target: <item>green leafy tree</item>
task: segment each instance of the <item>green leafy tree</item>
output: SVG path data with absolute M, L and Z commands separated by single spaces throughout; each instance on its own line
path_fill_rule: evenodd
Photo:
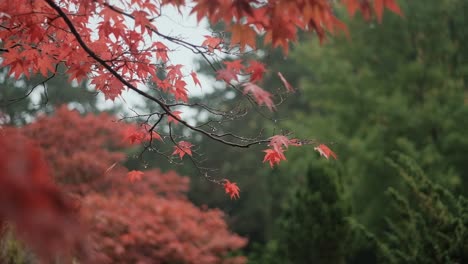
M 465 197 L 455 195 L 446 188 L 431 181 L 420 168 L 415 161 L 403 155 L 399 155 L 397 162 L 389 161 L 392 166 L 397 170 L 403 180 L 408 191 L 407 196 L 390 187 L 387 193 L 391 200 L 391 212 L 387 217 L 387 227 L 384 234 L 380 240 L 380 257 L 383 263 L 466 263 L 468 259 L 468 201 Z
M 345 263 L 352 228 L 347 219 L 350 213 L 350 208 L 344 198 L 340 180 L 334 169 L 329 167 L 325 168 L 316 166 L 309 169 L 306 177 L 300 179 L 301 185 L 288 196 L 281 216 L 277 224 L 277 231 L 264 252 L 258 255 L 252 255 L 253 262 L 264 263 Z
M 386 18 L 382 24 L 368 25 L 361 21 L 352 21 L 350 31 L 354 33 L 349 41 L 337 40 L 319 48 L 315 40 L 306 41 L 291 54 L 294 65 L 280 66 L 278 70 L 296 71 L 298 77 L 295 81 L 300 90 L 303 103 L 298 104 L 299 108 L 291 107 L 290 119 L 285 122 L 290 129 L 297 132 L 298 138 L 314 138 L 329 143 L 340 156 L 340 168 L 345 186 L 345 191 L 352 201 L 354 214 L 361 223 L 377 228 L 382 224 L 380 216 L 385 205 L 384 191 L 391 185 L 399 190 L 400 181 L 388 168 L 384 160 L 392 151 L 398 150 L 409 155 L 427 172 L 430 179 L 460 193 L 468 186 L 468 169 L 464 158 L 468 145 L 466 117 L 468 113 L 466 86 L 467 67 L 463 62 L 468 55 L 467 45 L 460 45 L 466 37 L 466 21 L 463 16 L 468 10 L 468 2 L 457 1 L 408 1 L 401 4 L 407 15 L 405 19 Z M 304 174 L 313 160 L 313 150 L 305 151 L 301 148 L 301 152 L 290 151 L 285 169 L 287 177 Z M 285 180 L 278 183 L 284 185 Z

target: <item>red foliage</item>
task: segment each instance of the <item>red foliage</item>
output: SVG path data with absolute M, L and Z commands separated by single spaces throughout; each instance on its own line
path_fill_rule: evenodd
M 325 144 L 321 144 L 316 147 L 313 149 L 319 152 L 321 156 L 323 156 L 327 159 L 329 159 L 330 156 L 334 158 L 335 160 L 337 159 L 337 155 L 327 146 Z
M 264 162 L 268 161 L 270 165 L 270 167 L 272 167 L 276 164 L 278 164 L 282 161 L 280 160 L 286 160 L 286 158 L 283 152 L 285 152 L 281 149 L 279 150 L 271 149 L 267 149 L 263 151 L 266 153 L 266 154 L 263 161 Z
M 220 263 L 228 262 L 232 263 L 233 259 L 226 256 L 229 251 L 238 249 L 246 245 L 246 240 L 229 232 L 221 211 L 217 210 L 201 210 L 186 200 L 173 200 L 147 194 L 141 195 L 128 193 L 123 195 L 115 196 L 89 195 L 84 198 L 83 205 L 85 216 L 92 222 L 91 239 L 91 247 L 95 249 L 96 255 L 96 263 Z M 245 258 L 239 256 L 236 263 L 245 263 Z
M 191 148 L 194 146 L 189 142 L 185 141 L 179 141 L 175 147 L 174 145 L 174 153 L 173 151 L 172 155 L 179 155 L 179 156 L 181 160 L 184 156 L 186 154 L 190 156 L 192 156 L 192 152 Z
M 81 228 L 77 221 L 75 206 L 67 200 L 54 184 L 51 179 L 48 167 L 39 148 L 29 140 L 12 129 L 1 129 L 0 134 L 0 181 L 0 221 L 7 221 L 13 223 L 18 234 L 22 238 L 43 257 L 49 257 L 53 254 L 60 254 L 67 255 L 79 245 L 80 234 Z
M 144 174 L 142 171 L 132 170 L 127 173 L 128 180 L 132 183 L 136 182 L 137 181 L 141 180 L 141 179 Z
M 196 73 L 186 74 L 182 72 L 183 65 L 171 63 L 171 50 L 167 47 L 170 42 L 191 50 L 208 60 L 210 55 L 216 61 L 216 50 L 237 56 L 231 47 L 238 47 L 242 53 L 247 47 L 256 48 L 257 35 L 263 35 L 264 42 L 283 49 L 286 55 L 291 41 L 295 41 L 299 30 L 315 32 L 322 41 L 328 32 L 346 31 L 346 27 L 335 15 L 332 4 L 337 1 L 321 0 L 303 0 L 299 1 L 283 0 L 268 1 L 248 0 L 194 0 L 190 2 L 191 12 L 199 21 L 206 17 L 211 23 L 223 22 L 230 34 L 230 44 L 225 46 L 225 40 L 214 36 L 206 36 L 201 45 L 187 42 L 183 38 L 165 35 L 157 27 L 162 6 L 171 5 L 179 9 L 188 5 L 187 0 L 168 0 L 156 1 L 126 0 L 114 2 L 89 0 L 69 0 L 65 1 L 49 0 L 40 1 L 18 0 L 13 5 L 8 1 L 0 1 L 0 18 L 1 66 L 9 66 L 9 74 L 18 79 L 22 75 L 28 78 L 34 74 L 48 75 L 56 72 L 57 65 L 64 65 L 71 79 L 80 82 L 88 77 L 98 91 L 103 92 L 106 98 L 113 100 L 121 95 L 123 89 L 130 89 L 159 107 L 162 115 L 166 115 L 169 122 L 180 123 L 179 112 L 170 108 L 189 101 L 186 78 L 190 76 L 196 85 L 200 85 Z M 260 80 L 266 70 L 261 63 L 251 61 L 246 69 L 239 60 L 235 60 L 225 63 L 227 68 L 217 70 L 217 79 L 230 83 L 235 80 L 244 87 L 243 94 L 252 96 L 258 105 L 265 105 L 272 111 L 275 107 L 271 93 L 254 84 Z M 87 153 L 88 143 L 82 145 L 67 139 L 64 153 L 73 157 L 53 159 L 53 167 L 59 168 L 57 178 L 67 175 L 67 180 L 92 176 L 81 173 L 82 168 L 67 166 L 69 162 L 80 164 L 101 153 Z M 397 14 L 403 14 L 394 0 L 343 0 L 339 2 L 346 6 L 351 15 L 360 10 L 366 18 L 375 13 L 380 22 L 385 7 Z M 87 163 L 94 175 L 102 174 L 103 168 L 122 159 L 119 153 L 108 152 L 107 159 Z M 164 99 L 157 98 L 138 87 L 146 85 L 150 81 L 154 82 L 159 90 L 179 102 L 171 104 Z M 185 126 L 212 139 L 233 146 L 237 144 L 223 140 L 221 136 L 193 126 L 186 122 L 180 122 Z M 148 139 L 138 129 L 126 134 L 127 140 L 134 144 Z M 239 81 L 238 76 L 242 71 L 250 75 L 250 81 Z M 278 74 L 288 91 L 294 90 L 282 75 Z M 84 133 L 91 128 L 86 127 L 66 127 Z M 42 137 L 42 145 L 52 143 L 46 137 Z M 176 151 L 181 157 L 190 151 Z M 157 34 L 158 41 L 147 41 Z M 105 143 L 86 138 L 98 145 Z M 160 73 L 164 73 L 165 79 L 159 79 Z M 33 133 L 44 133 L 39 128 Z M 56 154 L 47 152 L 48 157 Z M 96 18 L 100 19 L 95 28 Z
M 279 72 L 277 73 L 279 77 L 287 91 L 288 92 L 294 92 L 295 90 L 292 86 L 284 77 L 281 72 Z
M 252 75 L 250 77 L 250 82 L 254 83 L 262 79 L 264 74 L 266 71 L 265 65 L 262 63 L 253 60 L 249 62 L 250 66 L 246 68 L 246 72 Z
M 94 263 L 246 263 L 245 257 L 228 257 L 228 252 L 242 248 L 247 243 L 245 239 L 229 232 L 222 212 L 218 210 L 206 210 L 198 208 L 185 197 L 189 187 L 189 178 L 179 176 L 174 172 L 162 173 L 158 170 L 138 171 L 128 171 L 122 166 L 113 164 L 123 161 L 125 157 L 122 152 L 116 150 L 129 145 L 122 138 L 122 133 L 132 125 L 116 125 L 111 116 L 104 114 L 97 115 L 89 114 L 84 116 L 75 111 L 71 111 L 62 106 L 52 116 L 44 116 L 22 129 L 25 134 L 36 140 L 46 153 L 57 179 L 66 190 L 81 194 L 80 207 L 83 219 L 89 228 L 87 245 L 92 249 L 90 257 Z M 191 144 L 182 140 L 178 145 L 187 147 L 183 153 L 190 150 Z M 33 213 L 35 208 L 26 208 L 25 213 Z M 238 191 L 231 193 L 232 197 L 238 196 Z M 49 242 L 42 236 L 40 241 Z M 230 188 L 235 191 L 235 183 Z M 0 156 L 0 161 L 7 160 Z M 63 230 L 60 226 L 52 226 Z
M 159 90 L 184 103 L 188 101 L 186 76 L 182 73 L 180 64 L 171 64 L 169 49 L 162 41 L 176 43 L 204 56 L 213 55 L 217 49 L 230 53 L 230 48 L 236 46 L 242 51 L 248 47 L 255 48 L 257 34 L 264 34 L 264 42 L 288 52 L 289 42 L 297 40 L 297 30 L 311 30 L 323 40 L 327 32 L 346 31 L 346 27 L 334 14 L 331 0 L 282 0 L 268 1 L 246 0 L 192 0 L 192 11 L 199 20 L 206 18 L 213 23 L 224 22 L 230 32 L 231 42 L 227 46 L 221 38 L 206 36 L 201 46 L 159 33 L 156 21 L 163 5 L 172 5 L 179 9 L 189 2 L 182 0 L 145 1 L 141 0 L 120 1 L 120 6 L 113 6 L 112 1 L 78 0 L 59 1 L 55 0 L 34 1 L 28 0 L 16 0 L 13 5 L 10 1 L 0 1 L 0 18 L 1 66 L 9 66 L 9 75 L 17 78 L 40 74 L 45 76 L 56 71 L 58 65 L 64 65 L 71 79 L 80 82 L 87 78 L 108 99 L 114 100 L 127 88 L 160 106 L 161 116 L 167 115 L 169 122 L 178 123 L 218 141 L 232 146 L 236 144 L 180 120 L 180 111 L 173 111 L 172 106 L 137 87 L 152 80 Z M 154 262 L 220 263 L 228 249 L 236 249 L 244 245 L 245 241 L 229 234 L 219 211 L 202 211 L 183 199 L 168 200 L 147 192 L 139 193 L 130 192 L 117 196 L 108 194 L 113 187 L 120 188 L 121 180 L 112 185 L 111 176 L 119 175 L 123 179 L 128 170 L 117 165 L 126 158 L 122 152 L 109 150 L 125 146 L 127 142 L 134 143 L 158 138 L 158 134 L 142 135 L 143 130 L 129 127 L 123 123 L 117 126 L 107 114 L 82 116 L 61 107 L 53 117 L 42 117 L 36 122 L 22 129 L 27 137 L 35 139 L 43 150 L 58 183 L 67 186 L 68 190 L 85 195 L 84 204 L 88 206 L 95 224 L 95 247 L 103 253 L 103 261 Z M 71 210 L 47 178 L 48 173 L 39 150 L 21 137 L 4 134 L 0 140 L 1 195 L 0 217 L 14 221 L 23 235 L 44 253 L 74 240 L 73 228 L 66 228 Z M 263 65 L 252 62 L 247 69 L 238 61 L 226 63 L 227 69 L 218 70 L 217 79 L 230 83 L 239 80 L 237 75 L 244 69 L 250 76 L 249 82 L 243 82 L 243 95 L 250 94 L 259 105 L 265 105 L 272 111 L 275 107 L 271 93 L 254 84 L 265 72 Z M 395 0 L 341 0 L 351 15 L 359 10 L 369 19 L 373 13 L 381 20 L 384 8 L 402 14 Z M 286 159 L 283 153 L 288 144 L 281 140 L 276 143 L 271 142 L 264 159 L 272 166 Z M 191 143 L 181 141 L 173 153 L 181 158 L 186 154 L 191 155 Z M 336 156 L 329 148 L 322 144 L 315 149 L 327 158 Z M 227 190 L 231 197 L 238 197 L 238 188 L 231 182 Z M 288 91 L 292 91 L 290 84 L 279 74 Z M 157 34 L 161 41 L 146 41 Z M 190 74 L 194 83 L 200 85 L 195 74 Z M 166 74 L 162 81 L 157 75 L 162 72 Z M 127 19 L 133 20 L 134 26 L 128 26 Z M 95 28 L 96 17 L 102 19 Z M 142 181 L 151 177 L 147 174 Z M 46 243 L 39 243 L 42 237 Z
M 240 190 L 236 183 L 230 181 L 226 179 L 222 180 L 224 181 L 223 186 L 225 190 L 226 194 L 229 194 L 231 199 L 235 199 L 240 198 L 239 191 L 240 193 Z
M 265 105 L 271 111 L 275 110 L 275 106 L 272 99 L 272 94 L 266 91 L 260 87 L 255 84 L 248 82 L 243 85 L 244 89 L 243 93 L 245 94 L 250 93 L 253 97 L 255 101 L 258 105 Z
M 137 90 L 135 85 L 149 79 L 157 79 L 158 65 L 152 63 L 153 56 L 163 62 L 169 62 L 168 47 L 160 41 L 148 44 L 143 36 L 156 34 L 170 41 L 175 39 L 167 38 L 158 31 L 154 18 L 159 16 L 161 6 L 170 4 L 179 8 L 186 5 L 188 1 L 180 0 L 148 1 L 132 0 L 122 1 L 122 8 L 103 1 L 81 0 L 56 1 L 52 0 L 39 1 L 17 0 L 13 6 L 7 1 L 0 2 L 0 22 L 4 30 L 0 30 L 0 39 L 4 47 L 8 48 L 8 52 L 2 54 L 2 66 L 10 66 L 10 73 L 17 78 L 23 74 L 27 77 L 37 73 L 45 76 L 50 72 L 55 72 L 55 64 L 64 63 L 72 79 L 79 81 L 91 76 L 92 83 L 110 99 L 114 100 L 126 86 Z M 282 47 L 287 54 L 289 42 L 297 40 L 297 30 L 308 30 L 316 32 L 321 39 L 325 39 L 325 32 L 345 31 L 346 27 L 334 14 L 331 0 L 292 1 L 288 0 L 265 1 L 245 0 L 214 1 L 210 0 L 194 0 L 191 12 L 196 14 L 198 21 L 206 17 L 213 23 L 224 22 L 231 33 L 231 46 L 239 45 L 242 51 L 247 46 L 256 48 L 256 37 L 258 33 L 265 33 L 265 43 L 270 43 L 275 47 Z M 371 2 L 379 21 L 382 16 L 384 7 L 401 15 L 401 11 L 394 0 L 341 0 L 352 15 L 359 10 L 366 14 L 370 11 Z M 170 76 L 171 67 L 179 66 L 167 64 L 168 80 L 172 85 L 179 81 L 179 88 L 166 90 L 181 100 L 186 101 L 185 89 L 181 83 L 184 75 Z M 218 37 L 206 36 L 201 46 L 212 52 L 224 42 Z M 95 16 L 103 19 L 95 30 L 92 26 Z M 132 19 L 135 27 L 129 27 L 124 19 Z M 128 81 L 123 81 L 119 76 L 124 76 Z M 111 66 L 105 63 L 112 60 Z
M 99 115 L 89 114 L 85 116 L 80 115 L 77 111 L 70 111 L 64 106 L 57 109 L 52 116 L 43 116 L 38 118 L 37 121 L 26 126 L 22 130 L 23 134 L 36 141 L 43 150 L 46 158 L 50 165 L 56 181 L 62 185 L 67 187 L 67 191 L 83 194 L 90 191 L 104 188 L 108 188 L 103 180 L 105 173 L 108 177 L 107 169 L 113 164 L 122 162 L 125 158 L 125 154 L 117 151 L 112 151 L 109 149 L 117 149 L 129 145 L 123 138 L 124 132 L 133 129 L 133 125 L 122 123 L 117 124 L 114 118 L 104 113 Z M 115 171 L 120 168 L 114 168 L 110 171 Z

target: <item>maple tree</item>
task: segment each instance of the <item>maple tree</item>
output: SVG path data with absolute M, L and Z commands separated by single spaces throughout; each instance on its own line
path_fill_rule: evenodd
M 50 176 L 50 172 L 41 149 L 35 144 L 15 129 L 7 128 L 0 131 L 0 142 L 2 146 L 0 150 L 0 194 L 0 228 L 3 228 L 4 221 L 15 223 L 16 231 L 19 236 L 30 244 L 42 257 L 47 258 L 56 253 L 67 255 L 70 251 L 80 246 L 81 229 L 77 219 L 75 206 L 54 184 Z M 47 237 L 47 243 L 43 243 L 43 237 Z
M 219 57 L 236 56 L 256 48 L 256 36 L 263 36 L 265 44 L 280 48 L 287 54 L 290 42 L 296 41 L 298 30 L 315 32 L 321 41 L 325 41 L 327 33 L 346 32 L 346 26 L 337 18 L 333 3 L 327 0 L 281 0 L 271 1 L 249 0 L 192 0 L 190 13 L 195 15 L 198 21 L 206 18 L 212 23 L 223 22 L 230 36 L 229 40 L 216 33 L 206 37 L 202 43 L 192 43 L 182 38 L 164 33 L 164 29 L 158 28 L 158 19 L 164 6 L 171 6 L 179 10 L 187 7 L 189 2 L 182 0 L 124 0 L 112 2 L 101 0 L 32 1 L 19 0 L 13 5 L 6 1 L 0 2 L 0 47 L 1 65 L 9 68 L 8 75 L 18 79 L 38 74 L 44 77 L 43 84 L 56 75 L 59 65 L 64 65 L 70 81 L 81 83 L 86 80 L 107 99 L 114 100 L 122 96 L 123 90 L 129 90 L 155 106 L 152 112 L 136 113 L 137 117 L 146 117 L 140 123 L 130 127 L 122 123 L 114 125 L 125 127 L 119 138 L 115 135 L 95 144 L 144 144 L 146 149 L 171 157 L 170 151 L 162 152 L 160 145 L 173 144 L 172 155 L 190 159 L 206 178 L 223 186 L 231 197 L 238 197 L 239 190 L 236 184 L 228 181 L 214 178 L 200 165 L 195 146 L 183 133 L 175 134 L 175 126 L 182 127 L 228 146 L 240 148 L 248 148 L 260 144 L 269 145 L 263 162 L 268 161 L 273 166 L 286 159 L 284 153 L 289 145 L 314 145 L 322 155 L 336 157 L 330 149 L 317 140 L 283 138 L 275 144 L 274 139 L 291 136 L 285 133 L 264 138 L 235 135 L 218 128 L 215 132 L 211 121 L 221 123 L 241 116 L 238 111 L 214 109 L 210 105 L 190 102 L 187 84 L 192 81 L 197 86 L 202 86 L 195 71 L 186 69 L 186 65 L 172 63 L 169 43 L 192 51 L 212 66 L 213 72 L 230 89 L 243 95 L 252 108 L 264 106 L 271 111 L 276 110 L 277 99 L 270 88 L 261 87 L 261 80 L 266 71 L 266 66 L 253 60 L 246 62 L 241 59 L 230 60 L 220 63 Z M 51 159 L 55 164 L 50 165 L 66 168 L 76 167 L 57 177 L 59 182 L 87 178 L 102 174 L 124 158 L 121 153 L 108 153 L 101 158 L 101 153 L 90 154 L 85 148 L 91 143 L 87 142 L 62 150 L 74 159 Z M 370 19 L 374 14 L 380 22 L 384 7 L 402 16 L 395 0 L 341 0 L 352 16 L 359 9 L 365 17 Z M 185 112 L 189 112 L 191 108 L 203 109 L 208 112 L 210 122 L 199 125 L 193 125 L 181 116 Z M 90 163 L 88 172 L 80 167 L 88 155 L 96 155 L 96 163 Z M 277 73 L 288 93 L 295 91 L 282 74 Z M 89 127 L 72 127 L 78 133 L 86 134 Z M 138 179 L 142 176 L 140 172 L 132 172 L 128 178 Z M 39 136 L 45 129 L 24 128 L 32 130 Z M 84 194 L 88 192 L 78 184 L 78 193 Z M 76 177 L 68 176 L 75 173 Z M 76 150 L 82 148 L 83 152 Z
M 194 126 L 180 116 L 181 108 L 208 108 L 214 119 L 222 119 L 228 116 L 226 112 L 203 105 L 189 103 L 187 85 L 189 76 L 196 85 L 202 86 L 195 71 L 185 74 L 184 65 L 172 63 L 168 43 L 175 44 L 199 54 L 213 67 L 218 79 L 223 81 L 233 89 L 242 92 L 251 103 L 265 106 L 271 111 L 275 110 L 273 94 L 257 84 L 261 79 L 266 70 L 264 65 L 251 59 L 247 68 L 240 59 L 218 63 L 217 53 L 233 54 L 256 48 L 256 35 L 264 35 L 264 42 L 274 47 L 281 47 L 287 55 L 290 41 L 296 41 L 298 30 L 312 31 L 318 35 L 321 41 L 326 38 L 326 32 L 346 31 L 346 26 L 337 18 L 332 3 L 326 0 L 276 1 L 243 0 L 221 1 L 194 0 L 190 13 L 195 15 L 199 22 L 205 17 L 212 23 L 223 22 L 231 35 L 230 42 L 216 35 L 206 36 L 202 43 L 191 43 L 185 40 L 165 34 L 157 22 L 163 6 L 172 6 L 178 9 L 186 8 L 186 1 L 148 1 L 138 0 L 109 2 L 105 1 L 82 1 L 72 0 L 56 2 L 52 0 L 32 1 L 21 0 L 15 5 L 0 3 L 0 39 L 2 46 L 2 65 L 10 67 L 9 74 L 16 78 L 38 74 L 48 77 L 55 75 L 58 64 L 65 65 L 70 80 L 80 82 L 88 78 L 95 89 L 102 92 L 107 99 L 115 100 L 126 88 L 159 106 L 159 111 L 147 113 L 147 132 L 151 133 L 163 128 L 165 117 L 169 123 L 180 125 L 226 145 L 244 148 L 260 143 L 269 143 L 268 139 L 242 137 L 238 135 L 227 136 L 223 133 L 214 133 L 205 126 Z M 402 14 L 394 0 L 341 0 L 352 16 L 359 10 L 370 19 L 372 9 L 380 22 L 385 7 L 398 14 Z M 186 146 L 181 147 L 176 139 L 172 141 L 176 149 L 172 155 L 193 156 Z M 148 80 L 156 85 L 151 89 L 165 93 L 159 97 L 141 87 L 148 85 Z M 277 73 L 289 93 L 294 90 L 282 74 Z M 237 76 L 249 75 L 249 81 L 245 82 Z M 95 18 L 99 18 L 95 28 L 93 24 Z M 132 141 L 142 141 L 135 137 Z M 165 77 L 159 76 L 162 71 Z M 238 86 L 244 87 L 243 91 Z
M 174 172 L 163 173 L 156 169 L 142 171 L 128 170 L 122 165 L 126 156 L 121 150 L 133 146 L 124 135 L 131 131 L 137 131 L 132 124 L 115 123 L 114 117 L 104 113 L 97 115 L 92 114 L 82 115 L 63 106 L 57 109 L 53 115 L 40 117 L 34 122 L 16 131 L 16 136 L 10 134 L 10 140 L 19 137 L 26 142 L 34 140 L 37 148 L 42 150 L 44 158 L 30 160 L 42 165 L 30 166 L 35 171 L 32 180 L 38 175 L 43 175 L 43 160 L 47 159 L 54 178 L 61 188 L 75 197 L 76 208 L 67 215 L 60 217 L 70 217 L 64 220 L 54 219 L 50 224 L 77 224 L 79 211 L 83 223 L 88 227 L 90 236 L 87 240 L 73 233 L 76 227 L 66 226 L 57 230 L 69 230 L 68 235 L 56 240 L 53 236 L 47 246 L 54 250 L 63 249 L 53 242 L 60 243 L 79 238 L 86 243 L 89 256 L 92 260 L 101 263 L 151 261 L 193 263 L 245 263 L 245 257 L 239 256 L 228 257 L 228 253 L 246 246 L 247 240 L 230 232 L 220 210 L 197 207 L 188 200 L 185 193 L 189 190 L 189 179 L 178 175 Z M 36 205 L 28 199 L 38 198 L 40 193 L 27 196 L 27 190 L 10 188 L 15 184 L 4 182 L 10 178 L 0 178 L 11 190 L 2 192 L 6 195 L 17 195 L 22 198 L 10 198 L 6 196 L 2 201 L 17 201 L 18 226 L 33 235 L 54 231 L 51 227 L 46 229 L 33 222 L 42 219 L 27 207 Z M 1 160 L 13 164 L 24 161 L 16 156 L 25 152 L 31 155 L 37 155 L 35 150 L 25 149 L 20 152 L 13 151 L 8 145 L 0 154 L 13 153 L 10 157 Z M 1 211 L 1 219 L 11 219 L 11 211 Z M 67 210 L 50 208 L 52 214 L 65 214 Z M 41 237 L 35 237 L 31 244 L 45 245 Z M 50 194 L 58 195 L 58 190 L 51 190 L 42 194 L 46 199 Z M 29 182 L 33 187 L 42 188 L 48 187 L 34 182 Z M 48 210 L 47 206 L 41 206 L 36 210 Z M 30 180 L 25 175 L 18 179 Z M 23 182 L 21 186 L 28 187 L 28 182 Z M 74 255 L 81 260 L 83 255 Z M 1 209 L 10 208 L 4 204 Z M 7 165 L 1 162 L 2 169 Z M 235 192 L 235 183 L 231 188 Z M 52 180 L 49 176 L 45 180 Z

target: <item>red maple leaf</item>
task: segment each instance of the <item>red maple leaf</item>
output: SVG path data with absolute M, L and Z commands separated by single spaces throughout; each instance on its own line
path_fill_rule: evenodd
M 161 42 L 155 42 L 154 45 L 156 48 L 156 58 L 161 60 L 162 62 L 166 62 L 169 60 L 167 52 L 168 52 L 168 47 L 164 44 Z
M 222 39 L 219 38 L 206 35 L 205 34 L 205 39 L 202 44 L 202 46 L 207 47 L 210 52 L 212 52 L 215 50 L 213 49 L 218 49 L 221 43 L 222 43 Z
M 229 83 L 233 80 L 239 81 L 236 73 L 231 70 L 227 69 L 221 69 L 216 72 L 217 74 L 216 79 L 218 80 L 222 80 L 227 83 Z
M 135 28 L 140 27 L 141 33 L 144 34 L 147 26 L 150 26 L 150 22 L 148 18 L 147 19 L 148 14 L 145 11 L 137 10 L 132 13 L 132 14 L 134 18 Z M 150 32 L 152 31 L 147 31 Z
M 292 86 L 284 77 L 281 72 L 279 72 L 277 73 L 283 84 L 288 92 L 295 92 L 295 90 Z
M 267 161 L 269 162 L 270 166 L 271 167 L 272 167 L 276 164 L 278 164 L 282 161 L 280 160 L 286 160 L 286 158 L 283 153 L 283 151 L 282 149 L 278 150 L 272 149 L 267 149 L 263 151 L 266 153 L 266 154 L 264 158 L 263 163 Z
M 149 131 L 151 128 L 147 125 L 142 125 L 144 126 L 138 128 L 135 126 L 129 126 L 122 132 L 123 134 L 124 142 L 129 142 L 127 143 L 134 144 L 141 143 L 144 141 L 149 141 L 153 139 L 157 139 L 158 140 L 163 141 L 162 137 L 156 132 L 152 130 L 150 134 Z
M 172 93 L 174 94 L 176 100 L 180 100 L 184 102 L 187 102 L 188 100 L 187 89 L 185 88 L 187 83 L 183 80 L 179 79 L 178 78 L 175 82 Z
M 245 50 L 246 46 L 248 46 L 255 50 L 256 46 L 256 32 L 249 26 L 240 24 L 230 25 L 229 31 L 231 32 L 231 47 L 237 45 L 237 43 L 240 47 L 240 50 L 243 51 Z
M 244 94 L 251 93 L 255 100 L 258 105 L 262 105 L 263 104 L 268 107 L 269 110 L 272 111 L 275 109 L 275 106 L 272 99 L 272 94 L 264 90 L 258 86 L 252 83 L 248 82 L 243 85 L 244 87 Z
M 123 131 L 124 137 L 124 141 L 125 141 L 131 144 L 140 143 L 145 140 L 145 132 L 138 129 L 134 126 L 131 126 L 129 127 Z
M 142 179 L 140 178 L 145 174 L 142 171 L 134 170 L 127 172 L 127 177 L 130 182 L 133 183 Z
M 172 123 L 177 124 L 178 124 L 179 121 L 175 118 L 170 115 L 167 116 L 168 120 L 167 119 L 168 123 L 174 122 Z M 180 111 L 172 111 L 171 113 L 176 117 L 179 119 L 181 119 L 180 113 L 181 114 L 183 113 Z
M 244 65 L 242 65 L 242 60 L 238 59 L 239 60 L 230 61 L 226 61 L 222 62 L 226 65 L 227 70 L 228 70 L 234 73 L 234 74 L 238 74 L 244 69 Z
M 263 77 L 263 75 L 266 71 L 265 65 L 264 64 L 257 61 L 252 60 L 248 63 L 251 64 L 247 67 L 245 71 L 250 74 L 251 74 L 250 78 L 250 82 L 255 82 L 261 80 Z
M 313 149 L 319 152 L 321 156 L 324 156 L 328 160 L 331 155 L 335 160 L 337 159 L 337 155 L 327 146 L 325 144 L 321 144 L 316 147 Z
M 226 194 L 229 194 L 231 199 L 236 199 L 240 198 L 240 193 L 239 195 L 240 190 L 236 183 L 230 181 L 226 179 L 222 180 L 224 181 L 223 186 L 225 190 Z
M 283 150 L 283 146 L 284 148 L 288 148 L 289 145 L 298 146 L 297 139 L 290 139 L 283 135 L 277 135 L 270 137 L 270 142 L 267 146 L 271 146 L 274 150 L 279 151 Z
M 382 19 L 384 8 L 385 7 L 392 11 L 393 12 L 401 16 L 402 16 L 402 13 L 399 7 L 395 2 L 395 0 L 375 0 L 374 2 L 374 6 L 376 17 L 377 15 L 377 19 L 380 23 L 382 20 Z
M 200 88 L 201 86 L 201 84 L 197 76 L 197 73 L 193 71 L 190 73 L 190 74 L 193 80 L 194 84 L 199 86 Z
M 191 148 L 194 146 L 189 142 L 185 141 L 181 141 L 175 146 L 174 147 L 174 152 L 171 154 L 174 155 L 179 155 L 179 156 L 181 160 L 184 156 L 186 154 L 190 156 L 192 156 L 192 152 Z

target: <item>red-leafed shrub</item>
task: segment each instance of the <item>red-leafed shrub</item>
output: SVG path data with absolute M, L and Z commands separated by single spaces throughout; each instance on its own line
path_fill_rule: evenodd
M 83 209 L 86 219 L 89 219 L 92 227 L 90 234 L 91 246 L 96 252 L 96 261 L 100 263 L 223 263 L 229 262 L 244 263 L 245 257 L 226 258 L 227 254 L 232 250 L 240 249 L 246 244 L 247 240 L 229 232 L 221 210 L 201 210 L 185 199 L 169 199 L 155 195 L 151 193 L 139 194 L 129 192 L 122 195 L 105 196 L 97 194 L 87 195 L 83 200 Z
M 240 250 L 247 243 L 246 239 L 231 233 L 228 228 L 221 211 L 214 209 L 201 209 L 192 204 L 186 196 L 189 186 L 189 178 L 177 175 L 174 171 L 163 173 L 157 169 L 140 172 L 134 171 L 130 174 L 135 176 L 132 181 L 127 177 L 128 169 L 118 164 L 126 159 L 122 149 L 127 146 L 126 133 L 130 124 L 116 124 L 114 117 L 104 114 L 93 114 L 81 115 L 62 106 L 52 116 L 42 116 L 35 122 L 23 128 L 22 132 L 41 146 L 50 164 L 56 180 L 64 189 L 79 196 L 81 213 L 84 221 L 89 228 L 87 245 L 91 248 L 91 259 L 97 263 L 246 263 L 245 257 L 228 257 L 232 251 Z
M 23 239 L 42 256 L 47 257 L 53 254 L 59 254 L 67 255 L 71 249 L 79 247 L 80 230 L 75 209 L 72 203 L 66 199 L 52 181 L 50 176 L 50 172 L 39 147 L 13 129 L 0 129 L 0 222 L 5 221 L 13 223 L 18 236 Z
M 122 137 L 123 131 L 128 125 L 124 123 L 117 123 L 114 117 L 104 113 L 98 115 L 90 114 L 84 116 L 76 111 L 70 111 L 64 105 L 56 110 L 54 114 L 50 116 L 41 116 L 34 122 L 22 128 L 22 132 L 27 136 L 37 142 L 43 150 L 46 158 L 51 167 L 56 181 L 67 188 L 67 191 L 82 194 L 92 190 L 107 188 L 105 182 L 106 170 L 115 163 L 122 162 L 125 158 L 125 154 L 117 150 L 127 145 Z M 114 168 L 116 172 L 120 168 Z

